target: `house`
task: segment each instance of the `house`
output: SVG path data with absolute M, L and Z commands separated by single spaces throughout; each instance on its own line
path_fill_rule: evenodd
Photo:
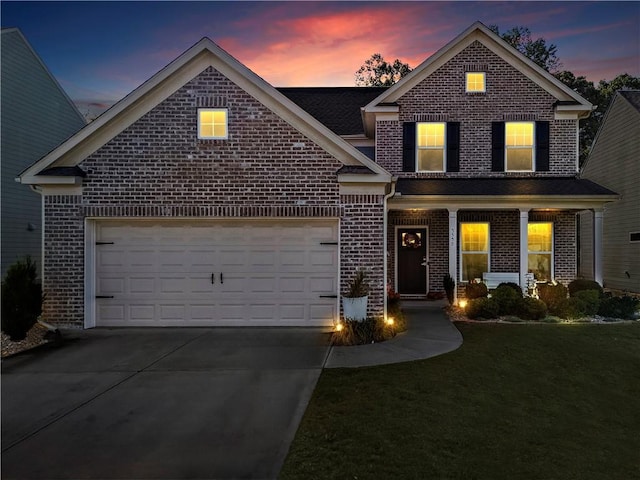
M 640 293 L 640 90 L 635 90 L 617 91 L 608 108 L 589 155 L 581 170 L 581 178 L 590 180 L 617 192 L 622 196 L 618 202 L 608 204 L 594 212 L 584 212 L 579 216 L 580 230 L 580 275 L 586 278 L 595 279 L 609 289 Z M 594 269 L 593 261 L 594 240 L 592 235 L 594 222 L 602 223 L 603 235 L 601 243 L 595 243 L 595 248 L 602 260 L 601 269 Z
M 3 279 L 8 267 L 17 260 L 27 255 L 31 256 L 41 269 L 42 237 L 42 199 L 39 194 L 17 183 L 15 179 L 24 170 L 85 125 L 84 118 L 22 34 L 18 28 L 2 28 L 1 33 L 1 161 L 1 273 Z M 34 135 L 34 118 L 47 119 L 37 124 L 37 135 Z
M 507 273 L 524 283 L 530 269 L 540 281 L 554 278 L 566 282 L 576 276 L 576 212 L 599 208 L 618 197 L 615 193 L 586 179 L 578 179 L 578 120 L 590 113 L 592 105 L 517 52 L 479 22 L 475 23 L 390 89 L 275 89 L 206 37 L 77 134 L 21 173 L 20 181 L 40 188 L 45 208 L 45 311 L 48 321 L 84 327 L 134 325 L 330 325 L 340 314 L 340 294 L 358 269 L 365 268 L 370 278 L 369 315 L 385 314 L 387 283 L 407 297 L 420 297 L 443 288 L 443 277 L 450 273 L 460 286 L 489 272 Z

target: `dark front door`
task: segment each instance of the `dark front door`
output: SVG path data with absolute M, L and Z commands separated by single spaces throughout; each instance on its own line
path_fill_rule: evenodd
M 426 228 L 404 228 L 398 229 L 397 240 L 397 271 L 398 277 L 397 281 L 398 293 L 403 294 L 426 294 L 427 285 L 426 272 L 427 233 Z

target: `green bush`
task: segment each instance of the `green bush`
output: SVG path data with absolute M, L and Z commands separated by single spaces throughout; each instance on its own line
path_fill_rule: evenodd
M 487 297 L 488 291 L 486 284 L 482 283 L 470 282 L 465 286 L 465 297 L 469 300 L 479 298 Z
M 571 297 L 563 299 L 557 306 L 554 314 L 564 319 L 575 319 L 580 318 L 585 316 L 587 307 L 586 303 L 581 299 L 577 297 Z
M 498 317 L 500 308 L 498 302 L 492 298 L 481 297 L 479 298 L 472 299 L 468 302 L 465 313 L 469 319 L 476 319 L 480 318 L 485 319 L 493 319 Z
M 454 279 L 448 274 L 443 277 L 443 284 L 449 304 L 453 306 L 454 298 L 454 292 L 456 287 L 456 283 Z
M 24 339 L 28 331 L 33 327 L 42 311 L 43 296 L 41 285 L 38 281 L 36 265 L 29 256 L 23 261 L 18 261 L 8 268 L 1 290 L 2 295 L 1 320 L 1 328 L 14 342 Z
M 547 314 L 547 305 L 542 301 L 532 297 L 519 298 L 516 306 L 517 316 L 525 320 L 542 320 Z
M 636 312 L 640 306 L 638 300 L 632 297 L 626 295 L 621 297 L 608 297 L 602 300 L 599 307 L 598 314 L 605 317 L 625 319 L 634 319 Z
M 551 315 L 561 316 L 558 312 L 561 304 L 567 297 L 568 290 L 565 286 L 559 283 L 555 284 L 548 283 L 546 284 L 539 284 L 538 287 L 539 298 L 546 304 L 548 310 Z
M 601 292 L 596 289 L 592 290 L 578 290 L 573 293 L 572 298 L 577 298 L 583 301 L 585 305 L 584 313 L 589 316 L 597 315 L 599 309 L 600 303 L 600 298 Z
M 576 279 L 568 284 L 569 295 L 573 297 L 577 292 L 582 291 L 594 290 L 598 291 L 599 296 L 603 296 L 603 290 L 600 284 L 592 280 L 580 279 Z
M 507 286 L 515 290 L 521 298 L 523 294 L 521 286 L 516 283 L 512 282 L 504 282 L 499 284 L 497 288 L 499 288 L 503 286 Z
M 509 315 L 516 314 L 516 307 L 519 301 L 522 297 L 521 290 L 519 292 L 510 285 L 505 284 L 501 284 L 492 292 L 491 297 L 492 299 L 496 300 L 499 306 L 499 315 Z

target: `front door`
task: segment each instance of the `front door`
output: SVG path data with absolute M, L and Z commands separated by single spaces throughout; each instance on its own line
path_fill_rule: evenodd
M 427 256 L 427 232 L 426 228 L 402 228 L 397 230 L 397 289 L 399 294 L 414 295 L 425 295 L 427 292 L 427 276 L 426 272 Z

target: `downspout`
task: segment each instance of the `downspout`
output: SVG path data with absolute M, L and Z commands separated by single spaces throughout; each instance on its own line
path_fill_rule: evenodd
M 388 228 L 387 202 L 389 198 L 393 197 L 395 194 L 397 177 L 392 177 L 391 182 L 391 188 L 390 193 L 384 196 L 383 203 L 383 279 L 384 283 L 383 304 L 383 312 L 384 320 L 387 320 L 388 308 L 387 282 L 388 268 L 388 250 L 387 246 L 388 238 L 387 234 Z

